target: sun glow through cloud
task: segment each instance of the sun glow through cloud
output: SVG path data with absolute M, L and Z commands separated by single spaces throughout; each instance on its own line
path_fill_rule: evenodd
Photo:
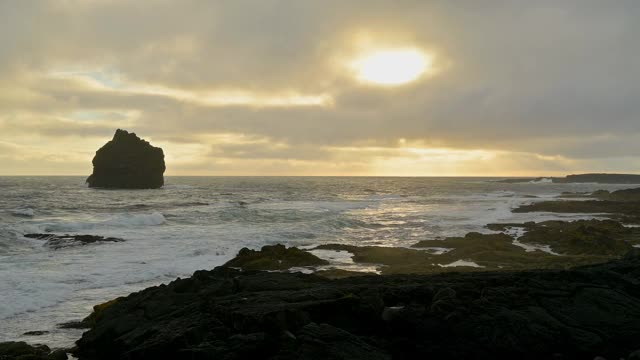
M 414 81 L 424 74 L 431 66 L 431 58 L 418 49 L 410 48 L 396 49 L 378 50 L 364 55 L 352 62 L 351 67 L 355 71 L 357 79 L 364 82 L 390 86 L 405 84 Z

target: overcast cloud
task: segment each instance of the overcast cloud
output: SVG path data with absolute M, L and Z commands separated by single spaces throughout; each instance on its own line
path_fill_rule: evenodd
M 584 171 L 640 172 L 640 1 L 373 1 L 236 0 L 232 1 L 28 1 L 0 0 L 0 175 L 25 174 L 89 174 L 93 153 L 121 126 L 165 148 L 169 175 L 500 175 L 559 174 Z M 433 57 L 433 70 L 415 82 L 393 88 L 359 83 L 344 64 L 367 48 L 419 47 Z

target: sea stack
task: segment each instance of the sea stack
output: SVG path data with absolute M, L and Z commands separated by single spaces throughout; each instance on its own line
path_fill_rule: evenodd
M 165 169 L 164 154 L 161 148 L 152 146 L 149 142 L 139 138 L 135 133 L 130 133 L 124 130 L 118 129 L 115 133 L 113 139 L 100 148 L 93 159 L 93 172 L 87 179 L 88 187 L 97 188 L 138 189 L 151 189 L 163 187 L 164 182 L 163 176 Z

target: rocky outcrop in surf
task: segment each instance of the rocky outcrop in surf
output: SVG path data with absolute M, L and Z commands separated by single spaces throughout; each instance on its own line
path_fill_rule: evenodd
M 101 188 L 138 189 L 149 189 L 162 187 L 164 183 L 163 175 L 165 170 L 164 154 L 162 149 L 153 146 L 148 142 L 141 139 L 134 133 L 130 133 L 124 130 L 118 129 L 113 138 L 97 151 L 93 161 L 93 173 L 87 178 L 88 187 Z
M 36 233 L 32 234 L 25 234 L 24 237 L 46 241 L 43 246 L 53 249 L 59 249 L 73 246 L 93 244 L 105 242 L 122 242 L 124 239 L 112 237 L 106 237 L 95 235 L 68 235 L 70 234 L 63 235 L 47 233 Z
M 263 246 L 261 250 L 257 251 L 246 248 L 241 249 L 237 256 L 224 265 L 230 267 L 240 268 L 248 270 L 285 270 L 294 267 L 305 267 L 310 266 L 329 265 L 328 261 L 319 258 L 310 253 L 294 247 L 288 248 L 281 244 Z

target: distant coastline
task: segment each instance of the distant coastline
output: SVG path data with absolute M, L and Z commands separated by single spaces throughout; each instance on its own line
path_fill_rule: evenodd
M 500 180 L 497 182 L 506 183 L 519 183 L 542 182 L 546 181 L 554 183 L 586 183 L 609 184 L 640 184 L 640 174 L 626 174 L 604 173 L 586 173 L 584 174 L 574 174 L 563 177 L 537 177 L 515 178 L 511 178 Z

